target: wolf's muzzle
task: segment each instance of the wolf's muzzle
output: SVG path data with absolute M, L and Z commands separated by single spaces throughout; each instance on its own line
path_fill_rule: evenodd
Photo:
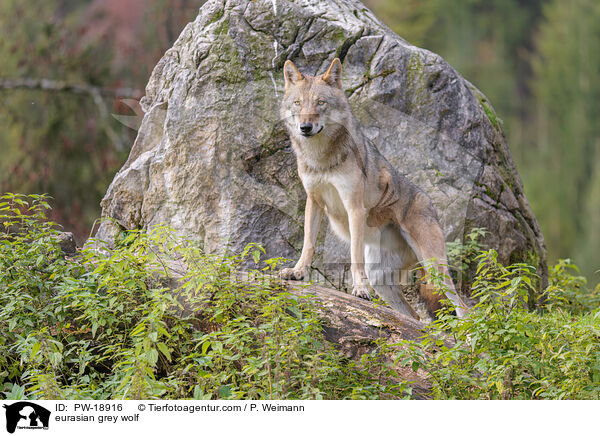
M 310 136 L 312 133 L 313 128 L 313 124 L 309 122 L 304 122 L 300 124 L 300 130 L 302 135 L 306 136 Z

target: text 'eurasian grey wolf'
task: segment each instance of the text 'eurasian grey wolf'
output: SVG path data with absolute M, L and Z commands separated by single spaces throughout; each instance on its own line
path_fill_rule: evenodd
M 343 90 L 341 81 L 342 65 L 336 57 L 325 74 L 313 77 L 301 73 L 289 59 L 284 66 L 285 90 L 281 108 L 281 115 L 289 132 L 293 149 L 297 158 L 298 173 L 307 194 L 303 246 L 300 258 L 294 267 L 283 269 L 280 274 L 283 278 L 300 280 L 308 273 L 314 252 L 319 225 L 324 210 L 335 233 L 350 244 L 353 287 L 352 295 L 370 299 L 369 286 L 395 309 L 404 314 L 419 318 L 405 299 L 398 284 L 384 279 L 382 275 L 392 271 L 404 271 L 417 265 L 433 265 L 443 278 L 446 297 L 452 301 L 459 317 L 465 317 L 467 307 L 456 292 L 448 271 L 444 236 L 433 205 L 425 193 L 397 172 L 372 144 L 363 137 Z M 442 296 L 435 292 L 432 284 L 422 284 L 419 289 L 432 316 L 440 307 Z

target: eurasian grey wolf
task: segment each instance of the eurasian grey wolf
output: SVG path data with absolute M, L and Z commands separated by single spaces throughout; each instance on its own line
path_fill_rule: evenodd
M 335 233 L 350 243 L 353 295 L 370 299 L 369 286 L 392 307 L 404 314 L 418 318 L 417 314 L 405 299 L 398 284 L 382 277 L 382 272 L 405 271 L 419 263 L 433 265 L 443 278 L 446 290 L 445 296 L 453 302 L 458 316 L 464 317 L 468 308 L 455 291 L 447 266 L 444 236 L 433 205 L 425 193 L 397 172 L 372 143 L 364 138 L 343 90 L 341 81 L 342 69 L 340 60 L 336 58 L 325 73 L 314 77 L 301 73 L 289 59 L 284 66 L 285 90 L 280 114 L 289 132 L 291 143 L 297 159 L 298 173 L 307 194 L 304 229 L 304 241 L 300 258 L 294 267 L 283 269 L 279 274 L 286 279 L 301 280 L 307 273 L 313 257 L 320 220 L 324 211 Z M 432 316 L 441 306 L 441 297 L 430 283 L 421 285 L 420 291 Z

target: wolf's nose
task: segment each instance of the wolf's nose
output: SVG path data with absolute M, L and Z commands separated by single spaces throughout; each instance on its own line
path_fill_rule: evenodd
M 304 134 L 308 134 L 312 132 L 313 127 L 312 123 L 306 122 L 300 124 L 300 129 L 303 135 Z

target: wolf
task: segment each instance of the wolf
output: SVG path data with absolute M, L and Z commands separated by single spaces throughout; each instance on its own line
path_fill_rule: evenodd
M 294 267 L 281 270 L 280 277 L 291 280 L 302 280 L 307 273 L 312 261 L 320 221 L 325 213 L 334 232 L 350 244 L 351 260 L 352 294 L 370 300 L 370 287 L 392 307 L 401 313 L 419 319 L 418 315 L 403 296 L 399 281 L 390 277 L 390 272 L 406 271 L 420 263 L 424 267 L 433 266 L 443 281 L 446 296 L 453 304 L 459 317 L 467 316 L 467 306 L 456 292 L 448 270 L 444 235 L 432 202 L 424 192 L 400 174 L 396 170 L 361 132 L 342 87 L 342 64 L 336 57 L 323 75 L 311 76 L 301 73 L 291 60 L 287 60 L 283 68 L 285 85 L 280 114 L 286 126 L 297 161 L 298 173 L 307 195 L 305 214 L 303 247 L 299 259 Z M 419 288 L 431 317 L 441 308 L 442 295 L 436 292 L 432 283 L 424 283 Z

